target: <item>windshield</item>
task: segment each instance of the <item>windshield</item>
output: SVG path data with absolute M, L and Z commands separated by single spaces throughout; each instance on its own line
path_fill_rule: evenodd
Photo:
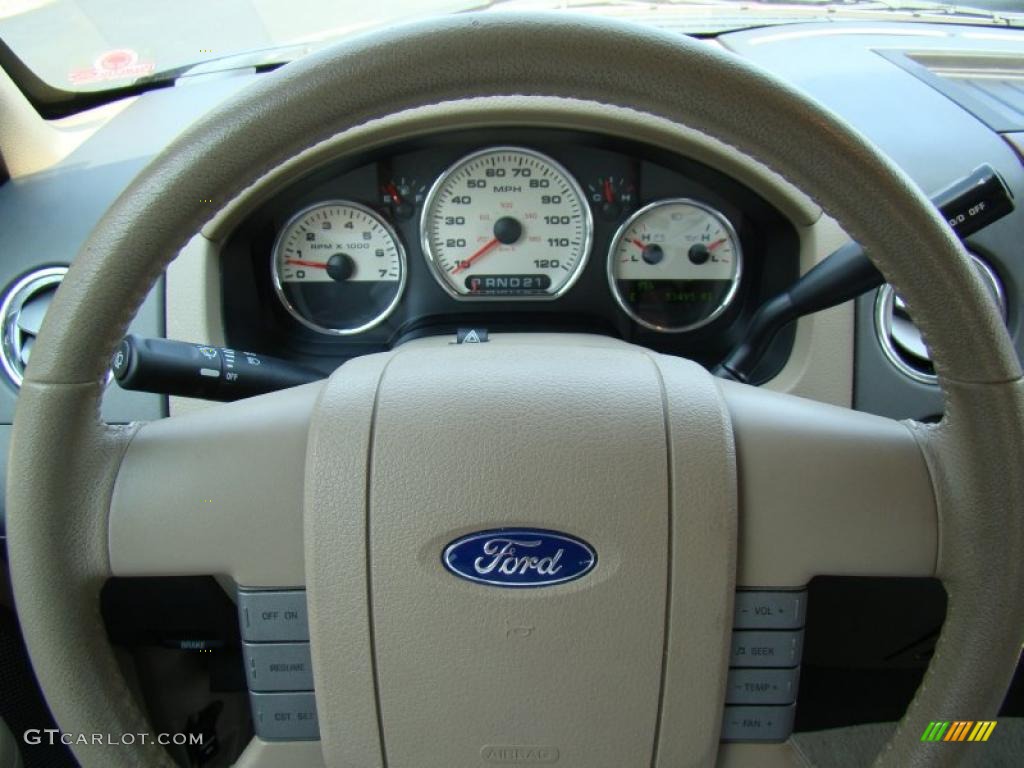
M 37 76 L 51 86 L 64 90 L 97 90 L 123 85 L 140 78 L 247 51 L 276 48 L 288 44 L 314 44 L 367 27 L 425 15 L 462 10 L 481 3 L 436 0 L 172 0 L 0 0 L 0 38 Z
M 902 0 L 788 0 L 782 2 L 741 0 L 587 1 L 490 0 L 209 0 L 0 0 L 0 38 L 27 67 L 50 88 L 76 92 L 101 91 L 140 82 L 172 79 L 203 63 L 208 70 L 277 64 L 295 58 L 325 42 L 359 30 L 423 16 L 485 8 L 496 11 L 514 9 L 556 9 L 640 18 L 672 13 L 675 20 L 688 17 L 690 24 L 673 26 L 692 33 L 713 33 L 750 26 L 845 17 L 863 20 L 866 14 L 900 14 L 900 20 L 949 20 L 949 16 L 967 16 L 962 20 L 1024 26 L 1024 0 L 975 0 L 962 4 Z M 976 11 L 985 8 L 999 15 Z

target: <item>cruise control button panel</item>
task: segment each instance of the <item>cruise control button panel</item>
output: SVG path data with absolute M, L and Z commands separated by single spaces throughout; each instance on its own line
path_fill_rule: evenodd
M 734 629 L 797 629 L 804 626 L 805 617 L 806 591 L 743 590 L 736 593 L 734 616 Z
M 251 642 L 271 642 L 308 641 L 309 635 L 305 590 L 239 590 L 238 595 L 238 610 L 242 639 Z
M 265 740 L 314 740 L 319 739 L 306 603 L 306 592 L 300 589 L 274 589 L 262 590 L 241 588 L 238 593 L 238 614 L 243 642 L 242 647 L 255 733 Z
M 252 692 L 250 696 L 255 732 L 258 737 L 267 740 L 319 740 L 319 731 L 315 699 L 313 692 L 264 693 Z

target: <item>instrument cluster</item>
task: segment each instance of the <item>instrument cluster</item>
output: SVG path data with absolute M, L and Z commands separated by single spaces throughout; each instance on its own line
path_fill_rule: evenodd
M 223 294 L 227 335 L 250 347 L 301 358 L 344 358 L 392 346 L 411 336 L 445 333 L 467 326 L 496 330 L 581 331 L 615 335 L 658 349 L 710 361 L 740 332 L 752 302 L 796 276 L 797 240 L 791 225 L 773 207 L 734 180 L 691 159 L 620 139 L 556 130 L 454 132 L 390 148 L 371 156 L 341 160 L 316 170 L 256 210 L 228 241 L 222 253 Z

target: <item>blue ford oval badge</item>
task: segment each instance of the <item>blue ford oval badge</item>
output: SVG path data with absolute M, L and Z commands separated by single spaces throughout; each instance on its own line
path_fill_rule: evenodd
M 443 552 L 443 563 L 448 570 L 459 577 L 479 583 L 508 588 L 552 586 L 580 578 L 595 567 L 597 559 L 596 552 L 586 542 L 563 533 L 540 529 L 516 528 L 487 530 L 466 535 L 450 543 Z

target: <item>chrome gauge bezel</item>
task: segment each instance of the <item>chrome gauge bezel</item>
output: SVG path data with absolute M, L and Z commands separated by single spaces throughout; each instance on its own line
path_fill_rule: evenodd
M 341 337 L 357 335 L 376 327 L 386 320 L 395 310 L 403 297 L 408 273 L 408 266 L 405 248 L 395 229 L 380 213 L 365 205 L 350 200 L 338 199 L 330 199 L 315 203 L 300 210 L 287 219 L 278 232 L 271 253 L 271 276 L 275 291 L 282 305 L 291 316 L 305 327 L 322 334 Z M 370 321 L 359 326 L 341 329 L 322 326 L 306 318 L 292 303 L 286 295 L 279 271 L 278 262 L 278 251 L 282 244 L 284 235 L 296 223 L 313 211 L 330 206 L 341 206 L 358 210 L 374 219 L 384 228 L 385 232 L 395 243 L 401 271 L 395 296 L 382 312 Z
M 874 306 L 874 326 L 876 339 L 885 358 L 899 372 L 915 382 L 937 387 L 938 377 L 912 365 L 898 347 L 894 335 L 893 320 L 896 298 L 896 293 L 890 283 L 885 283 L 877 291 Z M 968 255 L 996 305 L 1003 321 L 1007 322 L 1008 306 L 1004 287 L 1000 278 L 992 266 L 975 253 L 968 251 Z
M 675 334 L 689 332 L 702 328 L 718 319 L 729 307 L 737 296 L 743 275 L 743 262 L 742 245 L 735 229 L 727 217 L 721 212 L 707 204 L 695 199 L 683 197 L 659 199 L 642 207 L 629 216 L 618 228 L 610 244 L 606 264 L 606 273 L 610 290 L 617 304 L 634 322 L 647 329 L 662 333 Z M 699 209 L 708 214 L 720 224 L 733 244 L 736 269 L 730 289 L 712 312 L 701 321 L 684 326 L 662 326 L 644 319 L 630 307 L 619 289 L 615 275 L 615 255 L 624 236 L 636 221 L 651 211 L 661 207 L 679 204 L 685 204 Z
M 562 164 L 545 154 L 532 149 L 510 145 L 500 145 L 480 149 L 463 156 L 448 167 L 433 183 L 424 201 L 419 224 L 420 244 L 431 275 L 444 291 L 451 297 L 459 301 L 553 301 L 565 295 L 578 281 L 590 257 L 594 238 L 594 225 L 590 204 L 576 178 Z M 508 152 L 528 155 L 549 165 L 566 179 L 580 203 L 584 218 L 584 234 L 581 255 L 571 274 L 556 292 L 542 295 L 473 295 L 461 293 L 451 286 L 435 256 L 427 229 L 428 215 L 437 197 L 452 175 L 469 163 L 482 156 L 502 152 Z

